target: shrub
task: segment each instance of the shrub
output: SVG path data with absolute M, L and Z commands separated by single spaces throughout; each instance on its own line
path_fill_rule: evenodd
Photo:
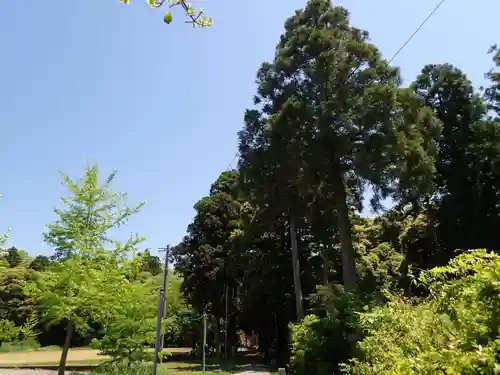
M 40 350 L 40 344 L 33 338 L 29 338 L 21 341 L 5 342 L 1 343 L 0 348 L 0 353 L 21 352 Z
M 292 338 L 290 368 L 293 373 L 299 375 L 330 375 L 334 371 L 338 371 L 339 364 L 347 360 L 352 355 L 352 351 L 359 337 L 360 332 L 358 328 L 358 311 L 362 310 L 363 305 L 359 298 L 351 294 L 345 293 L 342 288 L 338 287 L 321 287 L 313 297 L 313 302 L 318 306 L 315 310 L 316 314 L 306 316 L 302 322 L 291 325 Z
M 118 301 L 119 305 L 114 307 L 115 315 L 105 323 L 105 336 L 100 340 L 92 340 L 92 347 L 100 350 L 102 354 L 110 356 L 116 361 L 123 361 L 130 363 L 150 360 L 152 353 L 147 352 L 148 347 L 153 346 L 155 339 L 157 295 L 153 284 L 149 282 L 132 282 L 124 289 Z
M 394 296 L 387 305 L 361 315 L 360 322 L 367 335 L 359 345 L 360 353 L 359 357 L 350 361 L 343 369 L 344 374 L 365 375 L 405 374 L 409 375 L 432 374 L 500 374 L 499 360 L 500 356 L 500 256 L 481 250 L 463 254 L 454 259 L 445 267 L 438 267 L 423 273 L 419 281 L 428 288 L 430 295 L 424 300 L 417 303 Z

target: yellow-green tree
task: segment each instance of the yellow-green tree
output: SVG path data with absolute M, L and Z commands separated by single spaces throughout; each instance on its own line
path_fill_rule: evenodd
M 124 244 L 110 238 L 109 232 L 125 223 L 131 215 L 137 213 L 144 203 L 130 207 L 126 201 L 126 195 L 112 191 L 110 185 L 116 175 L 112 173 L 103 185 L 99 183 L 99 169 L 95 166 L 86 169 L 84 176 L 80 181 L 74 181 L 63 174 L 64 185 L 70 192 L 70 196 L 62 198 L 65 208 L 54 210 L 60 218 L 48 226 L 49 230 L 45 236 L 46 242 L 56 247 L 60 254 L 60 260 L 49 266 L 34 283 L 29 284 L 27 291 L 41 307 L 42 318 L 53 323 L 62 322 L 66 323 L 66 336 L 59 367 L 59 375 L 64 375 L 67 356 L 74 330 L 86 332 L 90 318 L 96 322 L 107 322 L 119 313 L 121 305 L 119 298 L 127 288 L 134 265 L 127 256 L 136 249 L 142 238 L 132 237 Z

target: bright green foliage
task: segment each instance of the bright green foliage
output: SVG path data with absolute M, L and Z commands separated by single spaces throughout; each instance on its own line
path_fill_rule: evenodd
M 500 261 L 499 255 L 482 250 L 478 250 L 461 255 L 451 261 L 447 266 L 435 268 L 422 274 L 421 280 L 430 292 L 430 296 L 422 302 L 417 304 L 395 297 L 386 305 L 361 316 L 361 325 L 368 335 L 360 344 L 361 355 L 344 368 L 346 374 L 366 375 L 385 374 L 496 374 L 500 369 L 497 362 L 500 351 Z
M 132 236 L 125 244 L 109 239 L 109 232 L 126 222 L 129 217 L 137 212 L 143 204 L 131 207 L 126 205 L 126 195 L 112 191 L 110 185 L 116 175 L 112 173 L 103 185 L 99 184 L 98 168 L 94 166 L 86 169 L 84 177 L 79 181 L 73 181 L 63 173 L 63 182 L 72 195 L 63 199 L 66 208 L 55 210 L 60 218 L 54 223 L 49 225 L 49 232 L 45 234 L 46 241 L 55 247 L 60 261 L 52 263 L 27 290 L 41 307 L 43 318 L 50 322 L 67 322 L 65 347 L 61 358 L 60 373 L 64 371 L 66 355 L 74 328 L 82 332 L 89 329 L 88 323 L 91 319 L 95 322 L 105 322 L 120 314 L 120 297 L 126 291 L 131 279 L 135 278 L 139 271 L 137 262 L 128 260 L 127 256 L 136 249 L 142 238 Z M 111 249 L 106 248 L 111 245 Z
M 193 27 L 198 26 L 203 28 L 206 27 L 210 27 L 212 24 L 212 19 L 205 16 L 203 8 L 196 10 L 192 5 L 185 0 L 146 0 L 149 6 L 155 9 L 161 8 L 164 6 L 171 8 L 177 6 L 182 8 L 186 15 L 188 19 L 185 23 L 189 23 L 193 25 Z M 172 22 L 173 18 L 172 14 L 169 10 L 164 16 L 164 22 L 168 24 Z M 126 4 L 130 4 L 131 0 L 120 0 L 120 2 Z
M 380 243 L 379 245 L 365 252 L 358 253 L 357 260 L 357 270 L 360 281 L 360 286 L 365 294 L 389 290 L 395 290 L 401 265 L 403 260 L 403 256 L 395 251 L 388 243 Z
M 37 322 L 35 316 L 33 315 L 22 325 L 16 326 L 12 320 L 4 319 L 0 318 L 0 345 L 2 345 L 2 342 L 21 342 L 26 340 L 33 339 L 35 336 L 34 328 Z
M 112 254 L 96 254 L 96 259 L 74 257 L 65 261 L 56 263 L 40 275 L 34 283 L 28 285 L 27 292 L 35 298 L 42 308 L 42 318 L 49 322 L 72 321 L 78 330 L 85 332 L 89 329 L 88 323 L 90 318 L 97 322 L 103 322 L 113 317 L 118 307 L 115 301 L 122 289 L 129 283 L 124 272 L 117 267 L 124 267 L 125 264 L 112 258 Z
M 18 326 L 23 324 L 28 320 L 29 316 L 35 313 L 35 307 L 32 301 L 28 299 L 24 291 L 25 287 L 31 282 L 35 281 L 37 277 L 36 272 L 21 265 L 18 266 L 6 268 L 0 272 L 0 318 L 8 319 Z
M 37 316 L 34 305 L 27 297 L 24 292 L 25 286 L 36 278 L 36 272 L 26 267 L 29 262 L 27 254 L 14 248 L 11 248 L 0 255 L 0 346 L 2 342 L 18 342 L 29 339 L 33 339 L 35 333 L 34 329 L 37 322 Z
M 128 363 L 143 361 L 151 358 L 151 353 L 146 350 L 154 345 L 156 323 L 157 291 L 153 279 L 146 282 L 134 282 L 126 284 L 120 291 L 119 296 L 113 301 L 114 305 L 114 312 L 112 317 L 105 320 L 105 336 L 100 340 L 96 340 L 92 343 L 94 348 L 99 349 L 102 354 L 110 356 L 116 361 L 124 361 Z
M 66 209 L 55 209 L 55 213 L 60 217 L 57 221 L 48 225 L 49 231 L 44 234 L 45 241 L 56 249 L 56 259 L 67 259 L 75 255 L 82 257 L 91 256 L 94 250 L 101 250 L 104 245 L 113 242 L 109 237 L 109 231 L 125 224 L 130 217 L 138 212 L 144 203 L 131 207 L 126 205 L 127 194 L 115 192 L 109 188 L 115 177 L 116 172 L 109 175 L 104 184 L 99 185 L 99 170 L 97 166 L 91 166 L 85 170 L 85 176 L 79 181 L 73 181 L 68 176 L 61 172 L 64 185 L 72 195 L 61 198 Z M 116 250 L 120 253 L 133 250 L 139 239 L 131 239 L 123 248 L 118 243 Z
M 170 273 L 168 280 L 167 293 L 167 304 L 165 313 L 164 330 L 164 338 L 166 346 L 179 346 L 183 344 L 182 340 L 189 331 L 192 330 L 194 325 L 196 324 L 195 319 L 200 317 L 195 314 L 195 312 L 187 303 L 181 292 L 182 279 L 175 273 Z
M 0 343 L 4 341 L 13 341 L 18 335 L 18 330 L 17 328 L 12 321 L 5 319 L 0 319 Z

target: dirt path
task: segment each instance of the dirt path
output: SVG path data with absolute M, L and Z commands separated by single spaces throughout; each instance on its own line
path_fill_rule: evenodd
M 32 370 L 12 369 L 0 369 L 0 375 L 56 375 L 57 373 L 56 371 L 42 370 Z M 71 374 L 70 372 L 66 372 L 66 374 Z
M 0 354 L 0 365 L 14 365 L 33 364 L 56 363 L 60 360 L 61 351 L 35 351 L 33 352 L 20 352 Z M 77 350 L 70 350 L 68 354 L 68 363 L 77 362 L 89 361 L 93 362 L 107 359 L 107 357 L 99 355 L 97 350 L 87 349 L 81 349 Z

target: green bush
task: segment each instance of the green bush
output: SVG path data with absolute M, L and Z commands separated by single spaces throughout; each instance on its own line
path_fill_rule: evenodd
M 28 339 L 21 341 L 5 342 L 1 343 L 0 348 L 0 353 L 19 352 L 40 350 L 40 344 L 33 338 L 28 338 Z
M 129 284 L 124 288 L 116 306 L 114 306 L 115 315 L 105 323 L 105 334 L 103 338 L 99 340 L 94 339 L 92 342 L 92 347 L 100 350 L 101 354 L 107 355 L 113 358 L 114 362 L 123 361 L 129 363 L 151 360 L 153 354 L 147 351 L 148 347 L 153 347 L 155 340 L 156 309 L 157 297 L 156 291 L 154 285 L 150 282 L 134 282 Z
M 359 344 L 360 354 L 357 359 L 352 359 L 343 369 L 343 374 L 364 375 L 406 374 L 411 375 L 444 374 L 453 375 L 500 374 L 500 256 L 480 249 L 458 256 L 445 267 L 438 267 L 423 273 L 420 280 L 428 289 L 430 294 L 425 300 L 418 302 L 393 297 L 387 305 L 361 315 L 360 322 L 367 335 Z
M 338 371 L 339 364 L 347 360 L 352 356 L 355 345 L 359 338 L 358 317 L 357 311 L 362 310 L 363 304 L 356 296 L 345 293 L 342 288 L 338 287 L 321 287 L 313 297 L 313 302 L 318 306 L 315 310 L 316 314 L 306 316 L 302 322 L 291 325 L 292 344 L 291 349 L 290 370 L 297 375 L 331 375 L 334 371 Z

